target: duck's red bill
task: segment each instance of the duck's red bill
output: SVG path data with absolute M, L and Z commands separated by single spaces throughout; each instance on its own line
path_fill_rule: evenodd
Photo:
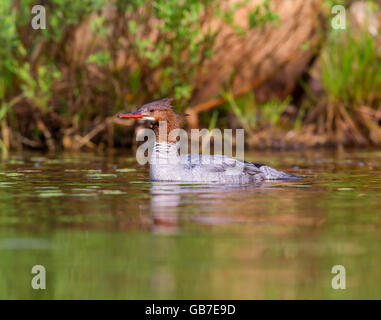
M 143 119 L 143 115 L 137 112 L 132 112 L 134 113 L 122 113 L 118 115 L 118 118 L 126 118 L 139 119 Z

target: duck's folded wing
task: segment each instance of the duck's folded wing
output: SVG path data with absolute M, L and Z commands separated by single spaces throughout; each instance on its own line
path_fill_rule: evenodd
M 245 161 L 221 155 L 191 155 L 182 155 L 181 158 L 186 169 L 201 169 L 205 172 L 218 172 L 222 174 L 231 175 L 247 174 L 253 176 L 257 179 L 274 180 L 294 180 L 302 178 L 292 174 L 288 174 L 265 165 Z
M 217 155 L 217 159 L 222 162 L 222 166 L 214 170 L 220 170 L 226 172 L 230 172 L 230 174 L 235 174 L 240 172 L 246 174 L 253 176 L 257 179 L 274 180 L 296 180 L 301 179 L 301 177 L 291 174 L 286 173 L 265 165 L 254 163 L 233 158 L 224 156 L 218 156 L 222 158 L 219 160 Z
M 183 162 L 187 169 L 193 169 L 202 168 L 203 171 L 210 172 L 218 172 L 224 174 L 228 174 L 232 175 L 239 174 L 263 175 L 263 172 L 259 169 L 261 165 L 259 165 L 249 162 L 221 155 L 183 155 L 182 158 Z

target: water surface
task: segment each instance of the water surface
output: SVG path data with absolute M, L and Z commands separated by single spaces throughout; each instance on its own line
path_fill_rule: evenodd
M 348 151 L 340 153 L 330 150 L 297 152 L 262 152 L 246 153 L 246 160 L 261 162 L 304 177 L 302 181 L 266 183 L 248 186 L 203 185 L 156 183 L 149 182 L 148 168 L 137 165 L 134 157 L 123 154 L 102 155 L 86 154 L 70 154 L 52 155 L 31 153 L 15 154 L 0 163 L 0 298 L 87 299 L 220 299 L 316 299 L 381 298 L 381 207 L 380 203 L 381 181 L 381 151 Z M 46 290 L 32 290 L 31 285 L 33 265 L 43 265 L 47 271 Z M 333 265 L 343 265 L 346 269 L 346 290 L 334 290 L 331 286 Z

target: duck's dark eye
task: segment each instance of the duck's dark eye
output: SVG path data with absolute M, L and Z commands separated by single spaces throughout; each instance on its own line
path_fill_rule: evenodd
M 153 112 L 154 112 L 154 109 L 151 109 L 148 111 Z

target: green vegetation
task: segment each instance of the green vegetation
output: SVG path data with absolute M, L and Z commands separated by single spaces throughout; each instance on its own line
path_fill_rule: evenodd
M 240 35 L 246 31 L 235 25 L 232 18 L 235 11 L 247 4 L 248 0 L 238 1 L 231 7 L 222 8 L 218 0 L 197 1 L 157 0 L 153 1 L 135 0 L 122 1 L 90 0 L 75 2 L 68 0 L 53 0 L 45 4 L 47 29 L 30 31 L 32 0 L 23 0 L 18 7 L 15 1 L 1 1 L 0 6 L 0 118 L 3 128 L 10 129 L 14 134 L 13 139 L 3 135 L 0 145 L 5 153 L 12 142 L 16 147 L 21 143 L 30 147 L 48 147 L 53 150 L 55 143 L 61 144 L 64 138 L 67 146 L 75 147 L 77 140 L 96 126 L 100 121 L 133 104 L 165 96 L 174 96 L 179 106 L 185 106 L 195 92 L 194 80 L 203 70 L 205 64 L 213 54 L 213 45 L 219 29 L 208 24 L 211 19 L 216 19 L 231 26 Z M 249 28 L 261 27 L 267 22 L 277 20 L 277 15 L 270 10 L 269 0 L 265 0 L 262 4 L 256 7 L 250 15 Z
M 279 28 L 283 24 L 271 0 L 265 0 L 247 10 L 251 0 L 237 0 L 231 5 L 215 0 L 198 1 L 156 0 L 87 0 L 83 1 L 53 0 L 45 4 L 47 29 L 33 31 L 30 25 L 32 17 L 31 8 L 35 3 L 31 0 L 0 2 L 0 148 L 3 156 L 11 149 L 29 148 L 57 150 L 64 148 L 78 150 L 84 148 L 94 149 L 98 147 L 129 144 L 133 141 L 121 138 L 132 135 L 133 128 L 116 126 L 113 116 L 121 110 L 129 110 L 142 103 L 167 96 L 174 97 L 176 106 L 180 109 L 216 98 L 212 95 L 198 100 L 199 91 L 210 84 L 203 81 L 217 50 L 225 47 L 228 52 L 231 35 L 221 38 L 227 25 L 239 41 L 252 31 L 267 31 L 266 27 Z M 331 137 L 327 140 L 337 144 L 381 144 L 380 117 L 381 56 L 379 36 L 373 36 L 364 29 L 358 35 L 349 28 L 340 32 L 329 30 L 327 35 L 323 35 L 321 50 L 314 53 L 321 69 L 320 80 L 325 92 L 316 94 L 306 82 L 303 86 L 303 100 L 288 91 L 289 99 L 277 98 L 280 89 L 274 89 L 274 95 L 257 101 L 257 94 L 247 92 L 246 96 L 237 97 L 231 88 L 238 75 L 234 70 L 219 90 L 229 94 L 219 94 L 225 100 L 215 105 L 215 109 L 200 116 L 200 125 L 212 128 L 218 125 L 227 126 L 232 115 L 239 119 L 238 123 L 247 129 L 250 135 L 275 127 L 285 130 L 298 130 L 304 135 L 304 127 L 313 125 L 313 134 Z M 233 18 L 241 9 L 247 13 L 245 28 Z M 288 116 L 285 126 L 285 111 L 291 101 L 297 112 Z M 301 47 L 301 51 L 313 50 L 312 42 L 307 39 Z M 325 1 L 329 8 L 337 1 Z M 372 2 L 371 10 L 378 11 L 378 7 Z M 328 12 L 325 23 L 329 25 L 330 17 Z M 339 1 L 346 6 L 350 2 Z M 303 72 L 308 75 L 310 69 Z
M 316 97 L 312 97 L 313 105 L 308 112 L 306 123 L 314 123 L 318 133 L 330 135 L 338 143 L 346 143 L 350 141 L 354 141 L 361 145 L 370 142 L 377 144 L 381 144 L 381 127 L 379 126 L 377 114 L 381 101 L 381 52 L 377 44 L 377 38 L 365 30 L 358 34 L 354 34 L 353 29 L 349 28 L 346 32 L 332 31 L 329 36 L 321 56 L 322 82 L 325 94 L 321 100 Z
M 292 99 L 289 97 L 282 101 L 276 98 L 269 100 L 264 103 L 258 103 L 252 93 L 238 99 L 234 98 L 232 92 L 225 93 L 226 100 L 230 108 L 239 120 L 246 132 L 253 136 L 255 130 L 262 130 L 268 127 L 272 127 L 281 126 L 281 117 Z

